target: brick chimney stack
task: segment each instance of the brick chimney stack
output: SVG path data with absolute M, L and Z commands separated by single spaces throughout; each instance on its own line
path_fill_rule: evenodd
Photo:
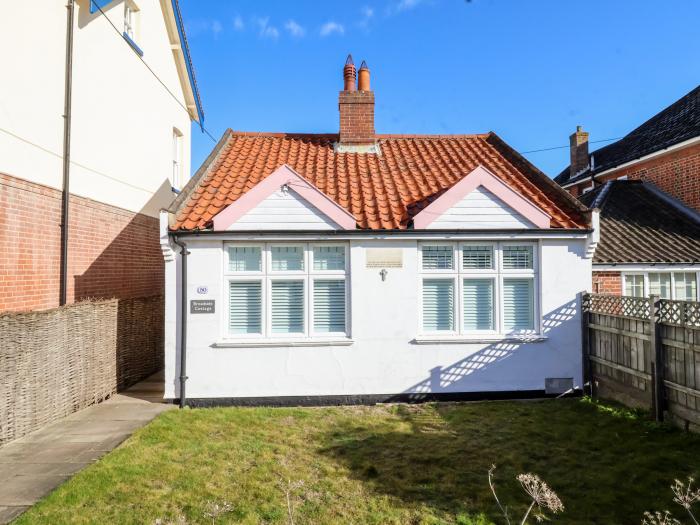
M 576 132 L 570 135 L 570 176 L 572 177 L 583 171 L 589 167 L 589 133 L 582 130 L 582 126 L 577 126 Z
M 374 144 L 375 140 L 374 117 L 374 94 L 370 89 L 370 72 L 366 64 L 363 60 L 359 73 L 359 87 L 355 83 L 356 73 L 351 54 L 349 55 L 343 70 L 344 82 L 344 90 L 339 93 L 339 108 L 340 118 L 339 143 L 343 145 L 362 146 Z

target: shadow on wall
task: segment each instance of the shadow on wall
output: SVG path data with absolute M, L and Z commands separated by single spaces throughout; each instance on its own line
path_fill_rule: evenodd
M 82 274 L 74 276 L 73 289 L 74 301 L 101 298 L 105 299 L 118 298 L 118 302 L 115 356 L 118 389 L 122 390 L 162 369 L 164 364 L 164 262 L 160 246 L 159 219 L 145 214 L 144 211 L 152 211 L 158 202 L 164 202 L 163 195 L 165 190 L 172 196 L 170 183 L 167 179 L 138 214 L 123 210 L 118 210 L 98 204 L 89 208 L 83 206 L 80 212 L 71 214 L 71 236 L 69 240 L 69 271 L 83 267 L 81 259 L 90 264 Z M 90 225 L 89 231 L 84 226 L 83 221 Z M 112 239 L 105 246 L 106 239 Z
M 69 240 L 69 273 L 88 266 L 81 275 L 74 275 L 73 291 L 75 301 L 91 298 L 125 298 L 164 295 L 164 263 L 160 246 L 159 219 L 146 214 L 155 208 L 155 203 L 163 200 L 163 190 L 170 192 L 170 182 L 166 179 L 138 214 L 98 204 L 94 207 L 80 206 L 80 213 L 71 213 L 71 236 Z
M 509 385 L 528 374 L 536 374 L 543 361 L 552 356 L 548 348 L 541 346 L 545 343 L 529 342 L 525 339 L 521 341 L 509 341 L 493 343 L 461 360 L 444 367 L 439 366 L 430 370 L 427 378 L 405 390 L 403 394 L 409 394 L 411 399 L 417 401 L 430 399 L 431 394 L 487 391 L 492 392 L 513 390 Z M 576 334 L 581 330 L 579 313 L 580 293 L 577 300 L 569 302 L 546 314 L 543 319 L 543 336 L 556 340 L 566 340 L 565 333 Z M 544 371 L 541 377 L 535 377 L 535 381 L 542 386 L 526 390 L 540 390 L 544 388 L 544 379 L 548 372 Z M 567 349 L 554 349 L 560 352 Z

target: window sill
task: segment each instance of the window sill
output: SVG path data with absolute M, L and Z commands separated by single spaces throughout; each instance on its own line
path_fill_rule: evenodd
M 125 31 L 122 35 L 123 37 L 136 53 L 142 58 L 144 54 L 142 50 L 126 32 Z
M 349 346 L 353 344 L 354 340 L 347 338 L 337 338 L 335 339 L 329 339 L 287 340 L 283 339 L 277 340 L 271 339 L 249 340 L 224 340 L 218 341 L 211 345 L 213 348 L 245 348 L 290 347 L 314 347 L 337 346 Z
M 538 343 L 546 341 L 548 337 L 536 334 L 528 334 L 524 335 L 494 335 L 480 336 L 476 335 L 468 336 L 417 336 L 411 343 L 420 345 L 425 344 L 444 344 L 487 343 Z

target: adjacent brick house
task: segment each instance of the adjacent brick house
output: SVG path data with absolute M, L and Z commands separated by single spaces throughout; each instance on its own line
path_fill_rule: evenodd
M 85 298 L 106 297 L 124 298 L 162 294 L 164 282 L 162 257 L 158 242 L 158 210 L 168 206 L 189 176 L 191 121 L 201 122 L 203 117 L 177 0 L 76 0 L 73 4 L 72 101 L 66 295 L 67 303 Z M 59 306 L 61 272 L 63 169 L 64 89 L 66 74 L 66 3 L 18 2 L 0 21 L 0 46 L 16 50 L 3 61 L 4 80 L 0 88 L 3 100 L 13 101 L 0 111 L 0 273 L 0 312 L 42 309 Z M 26 31 L 30 20 L 34 30 Z M 158 78 L 141 62 L 145 61 Z
M 700 212 L 700 85 L 686 95 L 616 142 L 589 153 L 588 148 L 588 133 L 579 128 L 570 136 L 571 162 L 554 180 L 577 197 L 606 181 L 623 178 L 647 181 L 688 206 Z
M 593 292 L 633 295 L 646 295 L 653 293 L 676 298 L 698 299 L 698 265 L 700 261 L 700 155 L 700 85 L 689 93 L 616 142 L 590 153 L 588 149 L 588 134 L 579 127 L 570 137 L 570 164 L 554 180 L 589 207 L 600 208 L 601 238 L 593 260 Z M 681 289 L 688 280 L 687 289 Z M 637 184 L 624 184 L 634 180 Z

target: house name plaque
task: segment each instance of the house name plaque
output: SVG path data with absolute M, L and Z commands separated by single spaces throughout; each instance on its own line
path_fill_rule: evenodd
M 190 300 L 190 314 L 194 314 L 215 313 L 215 300 Z
M 366 268 L 403 268 L 403 252 L 401 249 L 383 248 L 368 248 L 366 251 Z

